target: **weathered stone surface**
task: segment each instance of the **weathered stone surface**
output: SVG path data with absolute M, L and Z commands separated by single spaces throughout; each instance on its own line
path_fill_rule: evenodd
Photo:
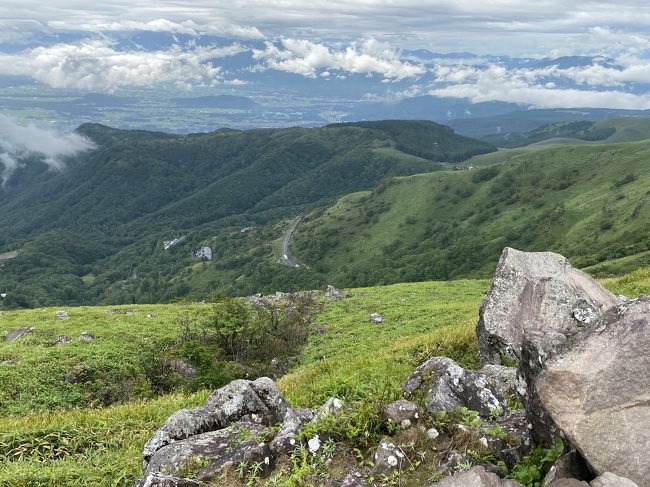
M 242 462 L 261 462 L 268 467 L 272 461 L 271 453 L 268 447 L 261 439 L 264 433 L 264 427 L 256 423 L 238 422 L 230 428 L 205 433 L 166 445 L 154 453 L 147 465 L 145 475 L 157 472 L 175 475 L 191 470 L 192 476 L 201 481 L 205 481 L 213 479 L 228 466 L 235 466 Z
M 382 439 L 373 457 L 374 463 L 375 465 L 372 471 L 373 474 L 378 475 L 388 475 L 395 470 L 400 470 L 405 467 L 407 461 L 404 454 L 394 443 L 387 439 Z
M 636 483 L 626 478 L 620 477 L 610 472 L 607 472 L 595 479 L 590 483 L 591 487 L 639 487 Z
M 589 487 L 589 484 L 587 482 L 575 479 L 567 478 L 563 478 L 565 479 L 561 479 L 551 482 L 553 483 L 548 484 L 548 487 Z
M 71 343 L 72 339 L 66 336 L 56 336 L 53 341 L 52 344 L 56 346 L 61 345 L 65 345 Z
M 65 320 L 69 319 L 69 314 L 65 311 L 59 310 L 61 311 L 56 311 L 55 316 L 56 318 L 61 320 Z
M 385 407 L 384 414 L 385 418 L 390 422 L 396 424 L 400 424 L 405 421 L 409 421 L 409 425 L 415 422 L 420 418 L 421 412 L 420 407 L 416 404 L 410 401 L 403 399 L 396 400 Z
M 491 364 L 486 364 L 478 371 L 485 376 L 492 386 L 501 390 L 503 394 L 512 395 L 516 395 L 517 372 L 517 368 Z
M 506 437 L 489 437 L 490 448 L 498 458 L 502 459 L 506 464 L 509 469 L 522 461 L 525 456 L 532 450 L 532 442 L 528 420 L 524 411 L 518 411 L 505 414 L 494 421 L 494 425 L 498 425 Z M 488 428 L 493 425 L 489 423 L 484 425 Z
M 336 288 L 330 285 L 328 285 L 326 290 L 325 292 L 325 296 L 338 300 L 347 298 L 347 293 Z
M 581 480 L 589 480 L 594 477 L 588 470 L 585 462 L 576 451 L 571 451 L 556 461 L 547 474 L 544 480 L 544 485 L 547 485 L 556 480 L 567 478 L 571 478 Z
M 533 330 L 561 333 L 566 336 L 573 336 L 605 310 L 619 303 L 617 298 L 586 274 L 573 268 L 563 256 L 549 252 L 523 252 L 510 248 L 505 248 L 497 267 L 492 288 L 481 304 L 477 333 L 482 364 L 501 364 L 503 359 L 519 362 L 525 334 Z
M 85 331 L 79 336 L 79 340 L 83 342 L 87 342 L 91 341 L 95 339 L 95 337 L 87 331 Z
M 5 336 L 5 342 L 12 342 L 24 337 L 29 334 L 33 334 L 34 328 L 32 327 L 21 327 L 9 333 Z
M 143 455 L 146 463 L 156 451 L 173 442 L 211 431 L 221 429 L 241 419 L 248 419 L 254 422 L 273 424 L 280 422 L 286 414 L 288 407 L 286 402 L 272 380 L 265 378 L 261 378 L 254 381 L 236 380 L 217 390 L 207 399 L 205 405 L 191 410 L 183 409 L 172 414 L 165 423 L 153 436 L 144 447 Z
M 433 357 L 419 366 L 411 377 L 403 384 L 402 388 L 406 394 L 412 395 L 420 388 L 426 387 L 426 406 L 429 411 L 447 411 L 463 406 L 475 411 L 484 416 L 488 416 L 492 411 L 505 408 L 504 393 L 500 386 L 494 381 L 489 381 L 483 373 L 466 370 L 447 357 Z
M 166 475 L 161 473 L 151 473 L 141 480 L 134 483 L 132 487 L 197 487 L 202 484 L 198 481 Z
M 541 405 L 570 442 L 587 462 L 596 474 L 613 471 L 634 481 L 641 487 L 650 487 L 650 464 L 646 453 L 650 445 L 650 378 L 650 353 L 650 297 L 626 302 L 610 310 L 580 334 L 559 354 L 547 360 L 543 371 L 534 384 Z M 535 429 L 544 428 L 544 424 L 534 424 Z
M 288 454 L 292 452 L 299 443 L 296 437 L 302 427 L 313 419 L 314 413 L 312 410 L 304 408 L 289 409 L 286 413 L 280 429 L 270 444 L 271 451 L 275 454 Z
M 429 487 L 521 487 L 520 483 L 510 480 L 505 480 L 501 479 L 496 475 L 492 473 L 488 473 L 483 467 L 475 467 L 466 471 L 447 478 L 439 482 L 430 485 Z
M 377 313 L 373 313 L 369 315 L 369 321 L 372 323 L 376 324 L 380 324 L 384 322 L 384 318 L 381 314 Z
M 334 397 L 330 397 L 316 412 L 312 421 L 315 422 L 321 420 L 328 415 L 337 416 L 343 412 L 348 406 L 345 402 L 339 399 Z
M 348 474 L 340 483 L 338 487 L 366 487 L 366 485 L 363 481 L 360 474 L 358 476 L 354 474 Z
M 453 449 L 446 452 L 446 453 L 441 460 L 439 466 L 439 470 L 447 475 L 451 475 L 467 465 L 473 466 L 476 465 L 476 461 L 464 453 Z
M 185 379 L 191 379 L 197 376 L 197 371 L 195 367 L 188 361 L 184 359 L 180 358 L 174 358 L 169 361 L 169 366 L 172 372 L 178 376 Z

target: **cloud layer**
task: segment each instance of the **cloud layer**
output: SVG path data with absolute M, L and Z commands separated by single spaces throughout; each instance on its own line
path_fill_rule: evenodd
M 0 115 L 0 164 L 3 168 L 0 172 L 0 178 L 4 184 L 21 163 L 22 159 L 27 156 L 38 156 L 53 170 L 62 170 L 65 158 L 93 148 L 92 142 L 77 133 L 61 133 L 57 131 L 32 125 L 20 125 L 4 115 Z

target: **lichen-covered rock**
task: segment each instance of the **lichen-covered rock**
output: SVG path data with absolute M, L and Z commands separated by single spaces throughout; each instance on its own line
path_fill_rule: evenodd
M 94 340 L 95 337 L 87 331 L 85 331 L 79 336 L 79 340 L 83 342 L 88 342 Z
M 282 421 L 288 409 L 286 401 L 271 379 L 261 378 L 254 381 L 242 380 L 236 380 L 217 390 L 207 399 L 205 405 L 191 410 L 184 409 L 175 412 L 145 445 L 143 455 L 146 463 L 156 451 L 168 444 L 207 432 L 224 428 L 228 425 L 243 419 L 266 424 L 274 424 Z
M 344 292 L 330 285 L 328 285 L 324 294 L 328 297 L 330 298 L 339 300 L 347 298 L 347 293 Z
M 610 472 L 607 472 L 595 479 L 590 483 L 591 487 L 639 487 L 636 483 L 626 478 L 621 477 L 614 474 Z
M 546 487 L 589 487 L 589 484 L 587 482 L 576 479 L 568 478 L 564 478 L 552 482 Z
M 402 388 L 407 395 L 414 395 L 420 388 L 426 391 L 425 405 L 429 411 L 448 411 L 458 407 L 466 407 L 488 417 L 492 412 L 506 407 L 503 390 L 497 381 L 488 380 L 485 374 L 478 371 L 465 370 L 452 360 L 446 357 L 433 357 L 419 366 L 411 377 L 403 384 Z
M 407 462 L 405 454 L 391 441 L 387 439 L 382 439 L 373 457 L 374 465 L 372 472 L 375 475 L 387 475 L 396 470 L 400 470 L 405 467 Z
M 145 469 L 145 475 L 153 473 L 162 473 L 185 477 L 191 477 L 201 481 L 208 481 L 214 479 L 228 467 L 236 466 L 242 462 L 260 462 L 267 467 L 271 464 L 272 456 L 267 444 L 262 440 L 265 428 L 259 424 L 246 422 L 239 422 L 228 428 L 196 435 L 184 440 L 173 442 L 156 451 L 152 456 Z
M 53 341 L 52 343 L 54 346 L 65 345 L 71 343 L 72 339 L 67 336 L 56 336 Z
M 32 327 L 21 327 L 8 333 L 5 337 L 5 342 L 12 342 L 24 337 L 25 335 L 33 334 L 34 328 Z
M 532 330 L 559 333 L 569 337 L 574 335 L 604 311 L 619 303 L 618 299 L 588 275 L 573 268 L 565 257 L 551 252 L 523 252 L 510 248 L 505 248 L 498 264 L 491 290 L 482 302 L 477 330 L 481 360 L 485 364 L 501 364 L 503 360 L 519 362 L 525 335 Z
M 650 465 L 646 452 L 650 444 L 650 384 L 650 353 L 650 298 L 646 297 L 626 302 L 609 310 L 588 328 L 579 334 L 558 354 L 548 359 L 541 374 L 533 383 L 542 407 L 568 440 L 579 452 L 597 475 L 613 471 L 630 479 L 642 487 L 650 487 Z M 547 425 L 533 422 L 535 430 L 544 429 Z
M 132 487 L 198 487 L 202 484 L 195 480 L 180 478 L 160 473 L 150 473 L 143 479 L 134 483 Z
M 506 414 L 498 418 L 492 423 L 484 423 L 483 428 L 485 432 L 496 430 L 500 433 L 494 436 L 486 433 L 490 449 L 491 449 L 496 457 L 504 461 L 507 467 L 511 468 L 522 461 L 525 456 L 530 453 L 533 445 L 528 420 L 524 411 L 519 411 Z
M 483 467 L 475 467 L 463 472 L 459 473 L 451 477 L 448 477 L 439 482 L 430 485 L 429 487 L 523 487 L 519 483 L 514 481 L 501 479 L 495 474 L 487 472 Z
M 65 311 L 59 310 L 61 311 L 56 311 L 55 316 L 56 318 L 61 320 L 65 320 L 69 319 L 69 314 Z
M 397 425 L 408 424 L 409 426 L 416 422 L 420 417 L 421 413 L 420 407 L 416 404 L 410 401 L 403 399 L 396 400 L 385 407 L 384 414 L 385 418 L 390 422 Z
M 380 324 L 384 322 L 384 318 L 381 314 L 377 313 L 373 313 L 369 315 L 369 319 L 368 320 L 372 323 L 376 324 Z
M 290 454 L 299 444 L 297 436 L 302 427 L 313 419 L 314 413 L 311 409 L 299 408 L 297 409 L 289 409 L 286 413 L 279 431 L 270 444 L 271 451 L 275 454 Z
M 548 472 L 544 480 L 544 485 L 547 485 L 556 480 L 567 478 L 571 478 L 581 480 L 588 480 L 593 477 L 585 462 L 576 451 L 571 451 L 558 459 Z
M 504 394 L 513 396 L 516 394 L 517 382 L 517 368 L 491 364 L 485 364 L 478 372 L 484 375 L 487 380 L 491 383 L 494 388 L 498 388 Z
M 341 414 L 348 406 L 345 402 L 339 399 L 334 397 L 330 397 L 316 412 L 312 421 L 316 422 L 325 418 L 326 416 L 331 415 L 335 417 Z

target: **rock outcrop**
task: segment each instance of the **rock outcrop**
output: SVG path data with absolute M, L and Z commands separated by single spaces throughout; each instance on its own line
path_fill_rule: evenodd
M 532 380 L 542 408 L 585 459 L 597 475 L 610 471 L 629 478 L 642 487 L 650 487 L 650 464 L 646 453 L 650 445 L 650 365 L 650 298 L 640 298 L 617 306 L 604 314 L 587 329 L 576 336 L 573 341 L 558 354 L 548 359 L 539 377 Z M 546 428 L 547 424 L 533 424 L 536 429 Z
M 34 330 L 34 327 L 22 327 L 8 333 L 5 337 L 5 342 L 9 343 L 17 340 L 26 336 L 26 335 L 33 334 Z
M 466 471 L 447 478 L 439 482 L 430 485 L 429 487 L 523 487 L 519 483 L 514 481 L 501 479 L 495 474 L 487 472 L 483 467 L 475 467 Z
M 543 333 L 558 333 L 568 337 L 573 336 L 605 310 L 619 303 L 617 298 L 586 274 L 573 268 L 565 257 L 551 252 L 523 252 L 505 247 L 497 267 L 492 287 L 481 306 L 477 332 L 481 361 L 485 364 L 508 364 L 520 361 L 525 335 L 532 331 L 539 331 Z

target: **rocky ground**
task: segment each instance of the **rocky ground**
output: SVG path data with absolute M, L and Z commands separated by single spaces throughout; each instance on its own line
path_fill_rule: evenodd
M 535 486 L 650 487 L 650 463 L 646 462 L 650 439 L 650 357 L 647 353 L 650 339 L 650 298 L 627 299 L 610 293 L 587 275 L 571 267 L 566 258 L 554 253 L 526 253 L 507 248 L 501 256 L 492 288 L 482 303 L 477 331 L 483 368 L 468 371 L 447 357 L 432 357 L 422 363 L 402 386 L 403 398 L 385 405 L 381 428 L 387 433 L 368 457 L 350 448 L 333 431 L 346 420 L 348 404 L 332 397 L 319 409 L 292 409 L 271 379 L 237 380 L 214 392 L 200 408 L 176 411 L 146 444 L 143 454 L 144 478 L 135 484 L 139 487 L 178 487 L 208 485 L 235 485 L 234 479 L 247 485 L 315 485 L 347 487 L 394 485 L 457 487 Z

